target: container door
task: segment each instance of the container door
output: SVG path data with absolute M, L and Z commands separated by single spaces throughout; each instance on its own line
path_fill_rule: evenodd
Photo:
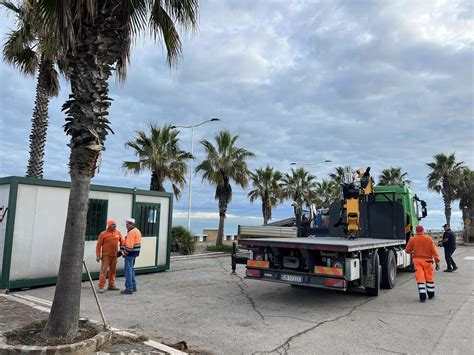
M 141 231 L 142 235 L 141 249 L 139 258 L 137 258 L 137 267 L 149 267 L 157 265 L 157 259 L 159 244 L 160 212 L 160 204 L 143 202 L 135 202 L 134 217 L 136 221 L 136 227 Z

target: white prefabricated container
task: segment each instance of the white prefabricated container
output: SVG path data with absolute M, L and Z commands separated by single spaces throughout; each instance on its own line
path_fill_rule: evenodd
M 66 182 L 18 177 L 0 178 L 0 289 L 11 289 L 52 284 L 56 282 L 66 221 L 70 183 Z M 95 259 L 95 251 L 98 234 L 106 228 L 105 222 L 109 219 L 117 220 L 117 229 L 126 236 L 125 220 L 132 216 L 136 219 L 136 224 L 142 233 L 142 246 L 140 255 L 136 260 L 136 273 L 158 272 L 169 269 L 171 242 L 171 226 L 173 195 L 169 193 L 105 186 L 91 185 L 89 197 L 89 210 L 87 224 L 84 258 L 94 278 L 97 278 L 100 265 Z M 123 274 L 123 258 L 119 258 L 117 267 L 119 276 Z

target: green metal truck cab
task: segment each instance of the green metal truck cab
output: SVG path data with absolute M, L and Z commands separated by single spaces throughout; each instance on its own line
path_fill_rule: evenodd
M 402 204 L 405 216 L 406 230 L 407 238 L 415 234 L 415 228 L 421 219 L 427 216 L 426 203 L 418 198 L 416 194 L 409 188 L 405 186 L 393 185 L 395 186 L 375 186 L 374 189 L 375 201 L 393 201 L 393 198 Z

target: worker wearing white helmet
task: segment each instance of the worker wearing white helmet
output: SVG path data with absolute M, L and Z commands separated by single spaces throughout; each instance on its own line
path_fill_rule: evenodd
M 139 229 L 135 226 L 135 219 L 130 218 L 126 220 L 126 227 L 128 232 L 123 243 L 122 254 L 124 256 L 125 264 L 124 270 L 125 278 L 125 290 L 121 291 L 122 294 L 132 294 L 137 291 L 137 283 L 136 285 L 134 266 L 136 257 L 138 257 L 140 253 L 141 243 L 141 233 Z

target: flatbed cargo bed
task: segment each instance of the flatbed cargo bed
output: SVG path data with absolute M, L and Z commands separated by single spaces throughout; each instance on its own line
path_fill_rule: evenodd
M 270 244 L 275 247 L 290 248 L 299 249 L 322 250 L 345 252 L 359 251 L 364 250 L 383 247 L 388 247 L 392 246 L 405 245 L 406 241 L 397 239 L 386 239 L 364 238 L 349 240 L 344 238 L 330 237 L 308 237 L 304 238 L 293 238 L 289 239 L 283 238 L 269 238 L 247 239 L 239 239 L 239 245 L 244 246 L 267 246 Z

